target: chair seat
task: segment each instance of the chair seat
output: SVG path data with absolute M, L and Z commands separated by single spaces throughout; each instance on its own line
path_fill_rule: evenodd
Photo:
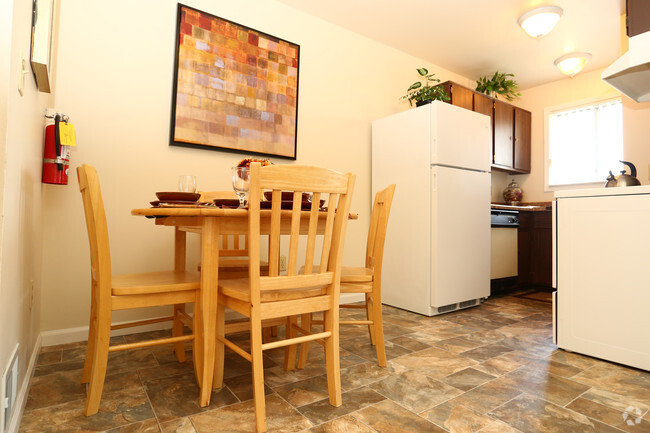
M 163 271 L 159 272 L 120 275 L 112 277 L 112 296 L 137 295 L 200 289 L 200 273 L 188 272 Z
M 344 283 L 342 280 L 340 287 L 340 293 L 372 293 L 373 289 L 372 282 L 362 283 Z
M 322 295 L 326 294 L 326 289 L 322 287 L 314 287 L 316 288 L 298 289 L 268 290 L 261 291 L 260 297 L 262 302 L 280 301 L 285 300 L 290 300 Z M 248 277 L 241 279 L 236 279 L 219 281 L 219 294 L 246 302 L 250 302 L 250 285 Z
M 372 282 L 373 278 L 373 273 L 372 269 L 367 268 L 363 267 L 341 267 L 341 283 L 348 282 Z

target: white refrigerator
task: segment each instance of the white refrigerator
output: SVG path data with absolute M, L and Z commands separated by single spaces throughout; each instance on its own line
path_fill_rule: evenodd
M 388 225 L 383 262 L 382 281 L 382 303 L 429 316 L 478 305 L 490 294 L 490 209 L 491 119 L 487 116 L 449 104 L 437 101 L 432 103 L 374 121 L 372 125 L 372 194 L 393 183 L 397 185 Z

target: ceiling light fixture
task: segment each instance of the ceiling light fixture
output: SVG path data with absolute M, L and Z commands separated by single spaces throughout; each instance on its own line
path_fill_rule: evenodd
M 523 28 L 526 33 L 535 38 L 541 38 L 550 32 L 559 20 L 563 13 L 563 10 L 557 6 L 543 6 L 531 10 L 520 16 L 517 22 Z
M 572 77 L 581 71 L 591 58 L 591 54 L 584 52 L 572 52 L 564 55 L 558 58 L 554 61 L 554 65 L 558 67 L 562 73 Z

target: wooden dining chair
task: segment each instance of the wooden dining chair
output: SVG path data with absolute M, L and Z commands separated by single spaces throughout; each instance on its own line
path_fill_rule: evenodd
M 366 310 L 366 320 L 340 320 L 340 325 L 368 325 L 371 343 L 376 346 L 377 357 L 379 366 L 387 367 L 383 329 L 383 322 L 381 298 L 381 278 L 383 255 L 385 238 L 390 210 L 396 185 L 392 184 L 375 195 L 368 235 L 365 262 L 365 267 L 349 267 L 343 266 L 341 272 L 341 293 L 361 293 L 365 295 L 365 304 L 341 304 L 339 308 L 361 308 Z M 307 361 L 309 346 L 309 341 L 301 344 L 298 368 L 304 368 Z M 301 326 L 311 330 L 311 324 L 323 323 L 312 319 L 311 315 L 301 316 Z
M 248 235 L 227 235 L 225 234 L 220 236 L 219 264 L 219 279 L 244 278 L 248 276 Z M 198 191 L 201 195 L 199 202 L 210 203 L 217 199 L 238 200 L 237 196 L 234 191 Z M 262 274 L 268 274 L 268 262 L 262 262 Z
M 340 268 L 344 239 L 355 176 L 317 167 L 281 165 L 262 167 L 254 162 L 251 166 L 248 217 L 249 245 L 249 275 L 247 279 L 220 280 L 218 290 L 217 335 L 214 383 L 217 388 L 223 385 L 224 351 L 226 346 L 252 363 L 256 432 L 266 431 L 263 365 L 262 352 L 283 346 L 287 352 L 303 341 L 319 341 L 325 348 L 327 379 L 330 405 L 341 406 L 338 320 L 339 286 Z M 286 339 L 267 343 L 262 342 L 262 321 L 276 318 L 293 317 L 319 311 L 324 311 L 324 330 L 313 334 L 292 324 L 291 319 L 287 319 Z M 227 307 L 250 318 L 250 353 L 226 337 L 224 315 Z M 260 228 L 269 233 L 269 276 L 260 275 Z M 289 236 L 288 266 L 286 275 L 280 275 L 279 267 L 280 234 Z M 263 190 L 272 190 L 271 210 L 259 210 Z M 309 211 L 301 212 L 303 191 L 315 194 Z M 293 192 L 292 209 L 282 210 L 282 191 Z M 299 253 L 298 242 L 301 228 L 308 230 L 304 255 Z M 308 274 L 299 275 L 297 272 L 299 257 L 303 257 Z M 318 211 L 320 198 L 328 198 L 327 212 Z M 322 248 L 316 249 L 317 239 Z M 295 351 L 292 359 L 295 364 Z M 316 267 L 320 270 L 311 272 Z
M 80 191 L 82 196 L 90 248 L 91 278 L 91 306 L 88 341 L 84 366 L 82 374 L 82 383 L 89 383 L 84 415 L 89 416 L 98 412 L 107 368 L 109 352 L 174 343 L 178 362 L 185 362 L 186 358 L 182 343 L 194 339 L 194 333 L 183 336 L 183 324 L 196 329 L 190 317 L 179 309 L 173 309 L 173 316 L 116 325 L 111 325 L 112 311 L 166 305 L 172 306 L 195 302 L 199 296 L 200 274 L 183 271 L 169 271 L 122 275 L 112 275 L 110 249 L 106 216 L 98 176 L 94 167 L 83 163 L 77 170 Z M 109 344 L 111 330 L 162 322 L 173 320 L 172 337 L 126 344 L 114 345 Z

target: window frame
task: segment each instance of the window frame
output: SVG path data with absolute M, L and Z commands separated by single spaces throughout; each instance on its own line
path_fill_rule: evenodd
M 623 99 L 620 93 L 611 93 L 603 95 L 548 107 L 544 108 L 544 192 L 553 192 L 561 190 L 580 189 L 592 188 L 605 185 L 606 179 L 596 182 L 589 182 L 572 184 L 558 185 L 549 185 L 550 154 L 549 131 L 549 119 L 550 115 L 558 111 L 565 111 L 573 109 L 578 109 L 582 107 L 604 103 L 614 100 L 621 100 L 624 109 Z

